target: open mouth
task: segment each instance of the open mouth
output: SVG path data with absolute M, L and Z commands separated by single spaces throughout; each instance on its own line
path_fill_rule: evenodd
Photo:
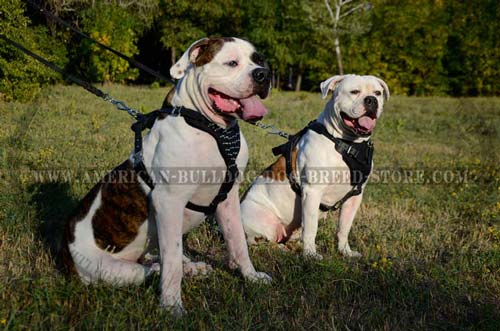
M 240 103 L 239 99 L 233 98 L 227 95 L 212 88 L 209 88 L 208 93 L 209 98 L 212 100 L 212 105 L 214 109 L 218 112 L 223 113 L 234 113 L 241 109 L 242 107 L 241 103 Z
M 212 102 L 212 107 L 215 112 L 225 117 L 235 117 L 231 114 L 235 114 L 243 119 L 243 120 L 253 122 L 262 118 L 267 112 L 267 110 L 256 95 L 251 96 L 247 98 L 240 98 L 242 99 L 235 98 L 216 90 L 212 88 L 208 88 L 208 96 Z
M 358 135 L 370 135 L 372 132 L 376 124 L 376 118 L 365 115 L 358 118 L 352 118 L 345 114 L 346 113 L 341 112 L 341 116 L 343 121 L 345 125 Z

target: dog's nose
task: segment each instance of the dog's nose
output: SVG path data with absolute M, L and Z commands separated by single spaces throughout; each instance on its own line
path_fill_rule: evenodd
M 377 117 L 378 104 L 378 100 L 373 96 L 366 96 L 364 100 L 364 104 L 366 112 L 366 115 L 370 117 L 375 118 Z
M 270 81 L 270 70 L 266 68 L 257 68 L 253 70 L 252 75 L 253 79 L 258 83 L 262 83 Z
M 372 96 L 368 96 L 364 98 L 364 103 L 366 107 L 371 109 L 374 108 L 376 109 L 378 106 L 378 101 L 376 97 Z

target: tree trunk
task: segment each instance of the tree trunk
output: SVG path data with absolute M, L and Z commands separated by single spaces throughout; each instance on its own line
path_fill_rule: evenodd
M 171 50 L 171 66 L 173 66 L 176 62 L 176 51 L 174 47 L 172 47 Z
M 301 90 L 302 76 L 302 75 L 303 74 L 299 73 L 297 79 L 295 88 L 295 92 L 299 92 Z
M 276 82 L 276 86 L 277 90 L 280 90 L 280 74 L 278 71 Z
M 335 38 L 334 42 L 336 54 L 338 65 L 339 74 L 342 75 L 344 74 L 342 62 L 340 46 L 338 35 L 335 32 Z
M 344 3 L 341 0 L 335 1 L 335 15 L 329 3 L 329 0 L 325 0 L 325 4 L 330 15 L 333 25 L 333 29 L 334 43 L 336 54 L 338 65 L 338 70 L 340 75 L 343 75 L 343 68 L 341 56 L 340 44 L 339 40 L 337 27 L 340 20 L 341 8 Z

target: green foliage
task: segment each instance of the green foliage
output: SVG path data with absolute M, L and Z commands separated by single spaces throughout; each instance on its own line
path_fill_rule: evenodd
M 208 2 L 203 1 L 193 2 L 182 0 L 165 0 L 160 2 L 161 14 L 158 20 L 158 27 L 161 32 L 160 40 L 163 46 L 173 52 L 172 59 L 177 58 L 185 51 L 190 44 L 197 40 L 207 36 L 225 36 L 240 35 L 241 31 L 241 23 L 243 12 L 240 5 L 241 0 L 215 0 Z
M 352 38 L 344 47 L 346 55 L 345 59 L 347 72 L 352 72 L 377 75 L 384 78 L 395 94 L 423 95 L 436 94 L 443 94 L 446 87 L 446 73 L 443 68 L 442 64 L 448 33 L 448 29 L 446 25 L 447 14 L 444 5 L 432 0 L 420 1 L 416 5 L 409 2 L 403 3 L 395 0 L 389 1 L 374 1 L 372 12 L 372 20 L 373 24 L 371 30 L 361 38 Z
M 83 30 L 94 39 L 130 57 L 138 53 L 137 42 L 139 36 L 137 31 L 140 31 L 141 26 L 137 20 L 124 9 L 120 7 L 100 3 L 83 11 L 81 14 Z M 110 81 L 119 82 L 130 81 L 134 79 L 138 76 L 138 69 L 130 67 L 128 62 L 103 49 L 86 39 L 81 41 L 74 57 L 77 62 L 80 69 L 89 80 L 101 82 Z
M 75 24 L 96 39 L 130 56 L 138 56 L 141 61 L 166 74 L 170 66 L 193 41 L 208 36 L 238 36 L 250 40 L 269 61 L 277 88 L 288 86 L 290 76 L 292 84 L 307 90 L 316 90 L 320 81 L 338 72 L 336 56 L 334 49 L 333 23 L 323 0 L 286 1 L 276 0 L 219 0 L 195 2 L 184 0 L 64 0 L 41 0 L 44 6 L 60 17 Z M 357 9 L 339 21 L 338 31 L 345 73 L 375 74 L 385 79 L 394 94 L 419 95 L 499 95 L 500 57 L 500 44 L 497 36 L 500 29 L 500 7 L 497 0 L 474 1 L 424 0 L 415 2 L 391 0 L 373 0 L 368 3 L 361 0 L 354 0 L 345 7 L 344 12 Z M 27 47 L 62 65 L 69 63 L 68 69 L 96 82 L 144 82 L 143 77 L 125 61 L 85 40 L 75 37 L 33 11 L 29 11 L 33 24 L 26 15 L 22 0 L 3 0 L 0 5 L 2 31 Z M 0 46 L 0 92 L 5 99 L 30 99 L 43 85 L 60 79 L 57 75 L 2 42 Z M 329 0 L 334 10 L 336 1 Z M 53 36 L 49 38 L 45 25 Z
M 43 85 L 60 81 L 60 76 L 35 60 L 28 57 L 2 40 L 0 42 L 0 99 L 10 100 L 14 99 L 21 100 L 30 100 L 37 94 Z M 25 6 L 20 0 L 5 0 L 0 2 L 0 31 L 9 38 L 25 46 L 25 47 L 59 65 L 64 66 L 66 62 L 66 49 L 50 36 L 46 27 L 41 26 L 35 27 L 29 27 L 30 21 L 24 14 Z
M 447 46 L 445 62 L 449 76 L 449 93 L 455 95 L 498 95 L 500 91 L 498 80 L 500 76 L 500 40 L 497 35 L 500 30 L 500 6 L 497 0 L 489 0 L 487 1 L 478 1 L 450 2 L 448 8 L 451 16 L 450 23 L 451 31 Z M 462 15 L 455 14 L 460 12 Z
M 349 38 L 343 47 L 347 72 L 369 73 L 381 76 L 386 80 L 394 93 L 413 95 L 438 95 L 442 94 L 461 95 L 499 95 L 499 86 L 497 78 L 500 74 L 498 62 L 500 55 L 500 46 L 497 35 L 500 28 L 500 7 L 497 1 L 466 2 L 429 0 L 414 2 L 404 2 L 393 0 L 372 1 L 372 28 L 360 38 Z

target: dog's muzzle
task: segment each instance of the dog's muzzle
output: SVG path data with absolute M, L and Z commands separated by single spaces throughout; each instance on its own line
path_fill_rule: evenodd
M 378 101 L 376 97 L 372 96 L 366 96 L 364 100 L 364 106 L 366 111 L 365 115 L 368 116 L 372 118 L 376 118 L 377 116 L 378 105 Z
M 255 84 L 254 85 L 254 93 L 258 95 L 263 99 L 264 99 L 268 96 L 270 87 L 271 79 L 271 71 L 267 68 L 257 68 L 252 71 L 252 77 Z

